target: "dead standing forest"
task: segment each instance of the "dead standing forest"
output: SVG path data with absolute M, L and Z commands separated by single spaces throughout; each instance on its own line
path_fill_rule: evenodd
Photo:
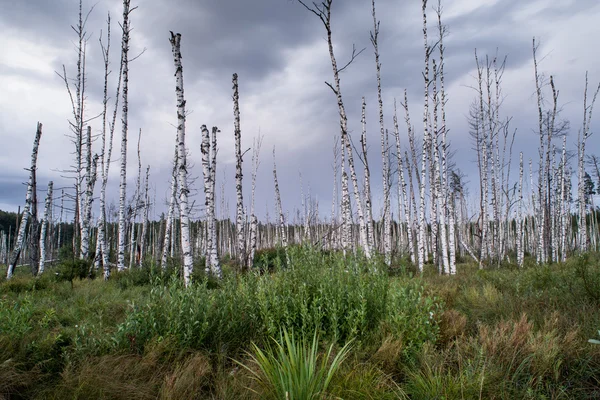
M 239 101 L 243 93 L 243 76 L 232 75 L 233 132 L 223 132 L 208 122 L 200 128 L 202 163 L 194 172 L 187 158 L 187 109 L 184 86 L 186 39 L 174 31 L 164 37 L 171 44 L 177 125 L 173 133 L 173 163 L 168 207 L 159 220 L 150 220 L 152 207 L 159 207 L 150 194 L 151 166 L 141 164 L 142 131 L 133 132 L 128 122 L 129 63 L 143 61 L 143 54 L 130 53 L 130 40 L 134 41 L 135 6 L 124 0 L 122 18 L 115 24 L 110 15 L 99 38 L 86 33 L 89 13 L 81 2 L 74 26 L 76 57 L 57 72 L 72 106 L 69 123 L 73 169 L 60 172 L 71 179 L 72 186 L 39 188 L 36 179 L 38 153 L 44 151 L 43 124 L 35 126 L 25 201 L 18 214 L 0 212 L 0 260 L 6 270 L 0 286 L 0 395 L 10 398 L 252 398 L 297 399 L 330 398 L 358 399 L 377 398 L 445 399 L 472 398 L 597 398 L 600 394 L 600 348 L 592 338 L 600 327 L 600 212 L 592 202 L 600 181 L 599 159 L 587 149 L 599 87 L 582 75 L 581 121 L 567 121 L 561 115 L 560 83 L 539 69 L 539 43 L 533 38 L 531 50 L 539 157 L 525 161 L 511 117 L 503 113 L 502 79 L 507 58 L 474 52 L 473 102 L 465 107 L 479 175 L 466 177 L 453 163 L 452 134 L 446 125 L 445 45 L 447 33 L 441 4 L 422 1 L 422 97 L 410 100 L 406 90 L 391 105 L 383 102 L 379 43 L 380 25 L 373 0 L 370 36 L 378 114 L 374 125 L 381 142 L 368 145 L 366 102 L 362 97 L 361 134 L 351 137 L 345 105 L 343 73 L 359 57 L 369 57 L 369 52 L 353 48 L 350 59 L 336 59 L 334 16 L 336 1 L 297 2 L 297 10 L 319 20 L 327 43 L 332 75 L 327 84 L 338 107 L 339 128 L 332 154 L 333 202 L 327 212 L 301 187 L 300 208 L 291 209 L 281 201 L 275 148 L 265 156 L 260 135 L 249 150 L 241 146 L 243 126 Z M 235 218 L 216 211 L 227 209 L 223 188 L 217 188 L 218 139 L 233 134 L 235 146 Z M 86 53 L 100 49 L 104 59 L 103 112 L 92 116 L 87 103 Z M 273 173 L 274 221 L 258 219 L 256 208 L 257 175 Z M 118 206 L 110 206 L 106 195 L 110 168 L 120 168 Z M 137 143 L 137 172 L 133 188 L 127 183 L 127 148 Z M 191 197 L 194 185 L 205 202 L 199 207 Z M 381 157 L 381 170 L 369 170 L 372 157 Z M 371 193 L 373 179 L 381 180 L 383 193 Z M 251 162 L 251 176 L 243 180 L 243 161 Z M 109 62 L 114 51 L 120 52 L 118 70 Z M 383 198 L 381 210 L 374 210 L 374 196 Z M 250 199 L 244 199 L 243 185 L 250 186 Z M 475 195 L 467 197 L 467 178 Z

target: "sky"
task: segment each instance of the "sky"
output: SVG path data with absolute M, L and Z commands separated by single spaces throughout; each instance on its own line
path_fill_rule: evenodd
M 196 177 L 192 202 L 203 205 L 200 125 L 218 126 L 221 132 L 218 138 L 217 195 L 223 187 L 230 214 L 235 212 L 235 166 L 231 77 L 234 72 L 239 74 L 242 148 L 249 149 L 257 135 L 264 135 L 257 185 L 256 207 L 260 218 L 275 215 L 272 149 L 276 148 L 277 170 L 283 206 L 292 215 L 301 204 L 301 192 L 318 201 L 321 216 L 330 213 L 333 188 L 333 138 L 340 133 L 336 98 L 324 82 L 333 80 L 325 33 L 320 21 L 294 0 L 131 0 L 136 9 L 131 15 L 131 55 L 140 57 L 130 64 L 128 165 L 128 198 L 133 194 L 137 172 L 137 135 L 141 128 L 141 163 L 151 167 L 150 187 L 155 206 L 150 216 L 156 218 L 166 209 L 177 122 L 174 71 L 169 31 L 182 33 L 183 72 L 188 114 L 186 136 L 192 178 Z M 502 117 L 512 117 L 511 127 L 517 128 L 512 175 L 517 179 L 519 150 L 536 160 L 538 138 L 536 134 L 537 118 L 532 52 L 532 37 L 539 41 L 539 68 L 545 77 L 552 75 L 559 91 L 561 118 L 570 120 L 571 129 L 567 141 L 570 150 L 576 150 L 577 133 L 582 124 L 585 74 L 588 70 L 591 92 L 600 80 L 600 53 L 595 51 L 600 33 L 600 3 L 596 0 L 443 0 L 443 21 L 448 30 L 445 59 L 448 126 L 456 166 L 466 173 L 470 192 L 476 192 L 477 170 L 467 123 L 468 106 L 474 98 L 475 54 L 508 57 L 503 80 Z M 0 146 L 0 210 L 15 211 L 24 204 L 31 150 L 37 121 L 44 124 L 37 165 L 40 208 L 48 180 L 54 180 L 55 193 L 74 184 L 63 173 L 73 164 L 74 146 L 67 137 L 71 108 L 64 82 L 55 74 L 65 66 L 68 75 L 74 77 L 76 59 L 74 26 L 78 12 L 78 0 L 0 0 Z M 353 45 L 365 51 L 340 76 L 352 140 L 359 140 L 361 97 L 366 97 L 369 151 L 375 214 L 382 206 L 381 162 L 374 53 L 368 36 L 373 27 L 370 0 L 334 0 L 332 26 L 336 55 L 341 66 L 350 57 Z M 417 122 L 422 114 L 423 37 L 420 1 L 376 0 L 377 14 L 381 27 L 379 40 L 385 123 L 391 132 L 394 99 L 401 101 L 406 88 L 413 120 Z M 95 3 L 84 1 L 84 11 L 94 7 L 87 22 L 88 116 L 101 113 L 103 66 L 98 38 L 106 32 L 107 13 L 112 16 L 112 92 L 118 72 L 122 3 L 117 0 L 101 0 Z M 109 182 L 108 202 L 118 203 L 120 129 L 117 125 Z M 244 198 L 248 206 L 250 196 L 251 150 L 244 156 Z M 428 5 L 431 43 L 435 42 L 435 1 Z M 599 132 L 588 140 L 588 152 L 598 154 Z M 592 130 L 600 128 L 600 108 L 593 119 Z M 95 135 L 101 131 L 100 120 L 89 122 Z M 202 208 L 195 207 L 194 218 L 202 218 Z M 406 129 L 401 126 L 402 143 L 407 144 Z M 100 152 L 100 142 L 95 142 L 93 151 Z

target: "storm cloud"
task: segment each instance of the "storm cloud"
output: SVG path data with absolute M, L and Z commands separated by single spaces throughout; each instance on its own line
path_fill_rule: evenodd
M 287 0 L 149 0 L 133 2 L 131 53 L 140 57 L 131 64 L 128 166 L 129 197 L 137 174 L 136 148 L 138 131 L 142 130 L 141 149 L 143 166 L 151 165 L 151 186 L 156 200 L 155 217 L 163 211 L 170 178 L 176 122 L 173 63 L 168 31 L 181 32 L 187 109 L 187 143 L 194 176 L 200 176 L 200 125 L 220 127 L 217 177 L 231 203 L 233 213 L 234 171 L 231 74 L 239 73 L 243 148 L 249 148 L 257 135 L 264 135 L 258 183 L 257 208 L 263 218 L 268 209 L 273 216 L 272 149 L 275 145 L 283 205 L 291 214 L 300 204 L 300 172 L 306 192 L 318 199 L 323 216 L 331 209 L 334 135 L 339 135 L 339 119 L 334 95 L 324 82 L 332 79 L 324 29 L 319 20 L 295 1 Z M 592 85 L 600 79 L 600 55 L 594 51 L 599 34 L 600 4 L 595 0 L 448 0 L 442 4 L 449 35 L 445 40 L 448 125 L 457 167 L 477 181 L 466 116 L 473 97 L 474 53 L 507 56 L 504 84 L 503 117 L 513 117 L 512 126 L 518 130 L 513 158 L 522 150 L 527 158 L 536 156 L 536 111 L 531 46 L 534 35 L 540 42 L 540 69 L 546 76 L 553 75 L 559 91 L 564 118 L 572 121 L 568 146 L 573 150 L 583 111 L 582 97 L 586 70 Z M 26 173 L 37 120 L 45 124 L 39 153 L 39 189 L 52 179 L 59 188 L 73 185 L 62 173 L 73 163 L 73 147 L 67 136 L 70 105 L 64 84 L 54 71 L 61 71 L 63 63 L 72 77 L 76 59 L 72 26 L 77 22 L 78 0 L 0 0 L 0 50 L 0 209 L 15 210 L 24 202 Z M 375 66 L 369 33 L 372 29 L 371 0 L 335 0 L 333 10 L 334 45 L 340 65 L 349 59 L 353 46 L 365 50 L 342 75 L 342 89 L 355 142 L 360 129 L 361 96 L 367 98 L 368 135 L 376 214 L 381 191 L 379 135 L 377 116 Z M 378 18 L 381 22 L 380 49 L 386 126 L 392 128 L 393 101 L 407 90 L 413 119 L 417 122 L 422 112 L 422 90 L 423 46 L 420 1 L 377 0 Z M 121 9 L 119 0 L 105 0 L 95 3 L 84 1 L 84 11 L 95 5 L 87 23 L 88 43 L 88 116 L 101 112 L 103 68 L 98 40 L 109 12 L 112 18 L 112 91 L 118 69 Z M 109 181 L 109 201 L 116 201 L 119 168 L 114 164 Z M 245 197 L 249 198 L 250 157 L 245 157 Z M 118 162 L 120 126 L 116 126 L 113 161 Z M 435 13 L 430 12 L 430 42 L 435 42 Z M 595 134 L 588 147 L 593 154 L 600 141 Z M 92 130 L 99 134 L 100 122 L 91 121 Z M 203 195 L 198 190 L 195 204 L 203 204 Z M 591 130 L 600 127 L 596 117 Z

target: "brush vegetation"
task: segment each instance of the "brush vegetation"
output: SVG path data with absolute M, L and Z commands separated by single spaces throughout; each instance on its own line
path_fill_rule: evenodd
M 600 347 L 591 342 L 600 327 L 600 264 L 597 255 L 578 256 L 563 264 L 517 268 L 508 264 L 496 269 L 479 270 L 475 264 L 460 263 L 457 276 L 440 276 L 433 269 L 415 277 L 411 266 L 400 259 L 388 269 L 383 262 L 293 246 L 287 250 L 263 251 L 257 255 L 257 267 L 242 275 L 224 264 L 224 279 L 217 281 L 195 273 L 192 286 L 184 289 L 177 267 L 164 271 L 152 265 L 115 274 L 110 281 L 94 280 L 73 272 L 80 267 L 65 262 L 38 278 L 16 275 L 12 280 L 0 282 L 0 395 L 8 399 L 250 399 L 279 398 L 288 391 L 288 398 L 397 399 L 591 399 L 600 397 Z

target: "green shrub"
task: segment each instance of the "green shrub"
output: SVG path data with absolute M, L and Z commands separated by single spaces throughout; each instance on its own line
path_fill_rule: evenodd
M 175 279 L 165 286 L 154 286 L 145 304 L 132 304 L 125 320 L 118 328 L 115 341 L 119 348 L 140 352 L 151 339 L 172 338 L 183 347 L 215 349 L 225 342 L 232 351 L 253 340 L 259 341 L 276 336 L 283 327 L 306 337 L 317 331 L 324 337 L 343 343 L 352 338 L 366 339 L 379 335 L 382 324 L 392 333 L 407 343 L 406 349 L 418 348 L 424 341 L 436 340 L 437 330 L 436 316 L 440 307 L 437 300 L 426 297 L 421 283 L 390 285 L 388 277 L 383 273 L 371 272 L 367 261 L 361 258 L 344 258 L 340 255 L 325 255 L 312 249 L 288 249 L 289 267 L 273 275 L 250 274 L 226 277 L 220 283 L 217 291 L 207 278 L 184 290 L 180 280 Z
M 253 267 L 261 272 L 272 272 L 278 270 L 287 266 L 287 259 L 285 253 L 285 249 L 281 247 L 277 247 L 275 248 L 270 248 L 257 250 L 255 254 Z
M 85 260 L 77 259 L 68 260 L 62 261 L 60 265 L 56 267 L 53 271 L 55 273 L 56 279 L 59 282 L 67 281 L 71 282 L 76 279 L 95 278 L 95 269 L 90 267 L 90 263 Z
M 30 275 L 26 277 L 24 276 L 14 277 L 9 280 L 5 281 L 0 284 L 0 293 L 21 293 L 34 291 L 39 290 L 44 290 L 48 288 L 50 284 L 50 277 L 47 274 L 34 278 Z

